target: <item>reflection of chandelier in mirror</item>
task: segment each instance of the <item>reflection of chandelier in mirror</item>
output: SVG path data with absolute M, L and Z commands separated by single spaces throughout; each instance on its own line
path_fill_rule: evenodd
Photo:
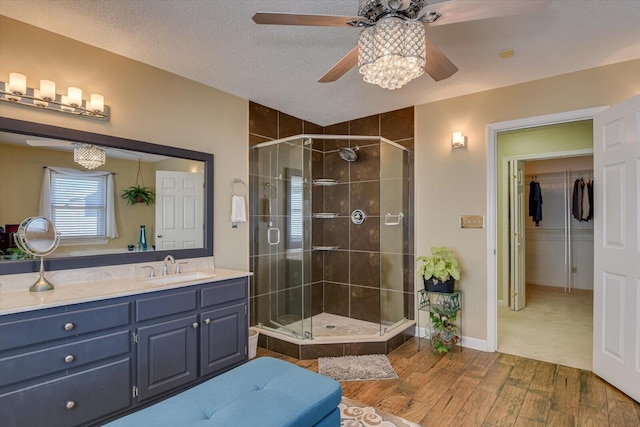
M 104 164 L 106 161 L 106 154 L 104 150 L 100 148 L 93 145 L 87 144 L 78 144 L 74 149 L 74 161 L 87 169 L 93 169 Z
M 359 56 L 358 60 L 359 72 L 363 75 L 366 82 L 379 85 L 383 88 L 393 90 L 401 87 L 410 81 L 424 73 L 425 61 L 425 31 L 422 22 L 408 21 L 395 17 L 381 18 L 375 25 L 363 30 L 359 36 L 358 49 Z

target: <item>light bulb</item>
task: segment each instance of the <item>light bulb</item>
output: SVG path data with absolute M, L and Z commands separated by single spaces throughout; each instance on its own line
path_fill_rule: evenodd
M 24 95 L 26 92 L 26 76 L 22 74 L 18 73 L 10 73 L 9 78 L 9 91 L 17 95 Z
M 49 101 L 55 100 L 56 96 L 55 89 L 55 82 L 48 80 L 40 80 L 40 92 L 42 99 Z
M 74 87 L 69 87 L 68 92 L 68 104 L 74 107 L 82 106 L 82 90 L 78 88 Z
M 98 94 L 91 94 L 90 99 L 90 105 L 87 106 L 87 109 L 94 112 L 103 113 L 104 111 L 104 98 L 102 95 Z

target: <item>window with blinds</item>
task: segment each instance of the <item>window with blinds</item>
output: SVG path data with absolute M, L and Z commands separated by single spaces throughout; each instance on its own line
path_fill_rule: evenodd
M 289 221 L 288 249 L 297 249 L 302 248 L 303 232 L 303 181 L 301 176 L 297 175 L 290 175 L 290 182 L 289 202 L 288 223 Z
M 51 218 L 57 229 L 61 234 L 61 239 L 86 239 L 105 238 L 106 208 L 106 194 L 107 176 L 85 177 L 74 177 L 51 171 Z

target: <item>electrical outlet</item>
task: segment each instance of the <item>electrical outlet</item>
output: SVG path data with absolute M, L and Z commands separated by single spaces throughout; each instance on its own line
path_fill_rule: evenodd
M 460 218 L 461 228 L 484 228 L 484 217 L 481 215 L 461 215 Z

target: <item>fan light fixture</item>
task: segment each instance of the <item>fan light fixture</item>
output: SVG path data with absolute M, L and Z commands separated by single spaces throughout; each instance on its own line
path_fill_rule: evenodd
M 400 88 L 410 81 L 422 75 L 425 70 L 425 31 L 422 22 L 410 21 L 395 17 L 388 17 L 379 20 L 375 25 L 363 30 L 359 36 L 358 49 L 358 61 L 359 71 L 364 77 L 364 81 L 378 85 L 383 88 L 391 90 Z
M 75 87 L 69 87 L 67 95 L 57 95 L 55 82 L 48 80 L 41 80 L 39 89 L 27 87 L 27 79 L 25 75 L 18 73 L 9 73 L 9 82 L 0 82 L 0 101 L 7 101 L 17 105 L 36 108 L 43 110 L 71 114 L 78 116 L 109 121 L 109 107 L 104 104 L 104 96 L 97 94 L 91 94 L 88 100 L 82 100 L 82 90 Z
M 90 170 L 102 165 L 106 163 L 106 154 L 104 150 L 100 148 L 93 145 L 85 144 L 80 144 L 74 148 L 74 161 L 84 167 Z

